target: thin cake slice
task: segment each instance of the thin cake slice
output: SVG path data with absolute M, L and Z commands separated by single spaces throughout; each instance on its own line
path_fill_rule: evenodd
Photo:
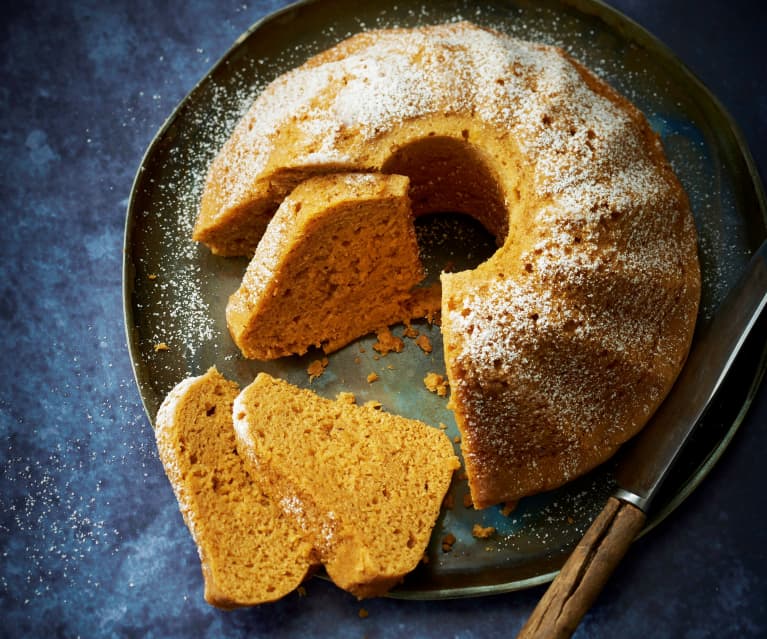
M 382 595 L 416 567 L 423 556 L 454 470 L 460 465 L 450 442 L 444 433 L 421 422 L 342 402 L 325 399 L 262 372 L 234 401 L 234 421 L 238 447 L 251 473 L 262 481 L 265 490 L 304 530 L 333 582 L 361 598 Z
M 424 277 L 418 251 L 408 195 L 409 179 L 403 176 L 351 173 L 326 175 L 308 179 L 295 188 L 283 202 L 269 224 L 237 292 L 231 296 L 227 309 L 227 321 L 232 337 L 246 357 L 264 360 L 306 352 L 310 346 L 322 347 L 327 353 L 337 350 L 356 338 L 388 325 L 427 313 L 430 309 L 414 310 L 412 290 Z
M 178 500 L 181 512 L 199 551 L 205 585 L 205 598 L 208 603 L 226 609 L 276 600 L 294 590 L 306 578 L 311 566 L 310 549 L 292 520 L 262 493 L 257 483 L 252 480 L 236 450 L 232 418 L 232 404 L 239 391 L 237 384 L 226 380 L 214 367 L 204 375 L 187 379 L 178 384 L 165 399 L 157 415 L 156 434 L 159 454 Z

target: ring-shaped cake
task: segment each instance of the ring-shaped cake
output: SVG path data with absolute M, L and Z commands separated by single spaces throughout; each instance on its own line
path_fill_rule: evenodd
M 274 211 L 295 186 L 313 175 L 340 172 L 381 172 L 408 176 L 414 214 L 449 211 L 470 213 L 494 234 L 500 247 L 489 260 L 470 271 L 442 274 L 442 326 L 447 372 L 473 503 L 480 508 L 554 488 L 603 462 L 644 425 L 669 391 L 687 356 L 701 292 L 695 229 L 688 201 L 664 154 L 660 140 L 637 108 L 559 48 L 520 41 L 465 22 L 412 29 L 377 30 L 357 34 L 271 82 L 255 101 L 211 165 L 193 237 L 221 255 L 252 255 Z

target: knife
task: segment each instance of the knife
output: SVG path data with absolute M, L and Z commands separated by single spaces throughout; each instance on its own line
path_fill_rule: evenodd
M 749 335 L 767 306 L 767 240 L 755 253 L 740 280 L 727 296 L 708 325 L 701 331 L 671 392 L 642 431 L 626 445 L 627 450 L 616 473 L 618 488 L 609 499 L 544 595 L 518 635 L 518 639 L 546 638 L 563 639 L 571 635 L 644 525 L 649 507 L 688 439 L 711 403 Z

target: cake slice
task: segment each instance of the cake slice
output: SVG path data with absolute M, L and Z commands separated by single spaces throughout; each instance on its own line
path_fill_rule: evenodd
M 360 598 L 382 595 L 417 566 L 424 554 L 454 470 L 460 466 L 451 443 L 442 431 L 417 421 L 344 402 L 325 399 L 261 372 L 234 402 L 234 420 L 238 449 L 254 477 L 258 477 L 265 491 L 302 528 L 334 583 Z
M 397 175 L 346 173 L 313 177 L 299 184 L 283 202 L 269 224 L 238 289 L 230 298 L 226 312 L 227 322 L 233 339 L 246 357 L 263 360 L 304 353 L 313 345 L 331 353 L 361 336 L 388 325 L 427 314 L 429 309 L 414 308 L 412 289 L 424 276 L 419 256 L 408 195 L 409 178 Z
M 157 415 L 155 432 L 160 457 L 177 498 L 184 519 L 198 548 L 204 580 L 206 602 L 227 609 L 276 600 L 294 590 L 307 576 L 312 565 L 310 547 L 292 519 L 262 493 L 258 483 L 251 478 L 236 450 L 232 418 L 232 404 L 239 391 L 237 384 L 226 380 L 214 367 L 203 375 L 187 379 L 178 384 L 165 399 Z

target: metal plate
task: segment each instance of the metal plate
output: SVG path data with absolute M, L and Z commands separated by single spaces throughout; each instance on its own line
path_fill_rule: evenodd
M 446 426 L 451 438 L 458 434 L 446 400 L 428 392 L 421 381 L 427 372 L 444 372 L 439 327 L 417 324 L 435 348 L 428 356 L 407 338 L 404 352 L 377 359 L 371 347 L 375 338 L 365 337 L 331 356 L 326 372 L 312 383 L 305 369 L 319 354 L 264 363 L 243 360 L 229 337 L 224 318 L 226 299 L 237 288 L 246 260 L 216 258 L 189 239 L 206 167 L 252 98 L 274 77 L 353 33 L 369 28 L 424 25 L 464 18 L 523 38 L 561 46 L 634 101 L 661 135 L 668 154 L 691 200 L 699 233 L 703 276 L 701 322 L 705 322 L 767 232 L 764 195 L 741 136 L 716 100 L 659 41 L 610 8 L 594 1 L 481 2 L 442 1 L 423 3 L 343 0 L 300 3 L 256 23 L 178 106 L 147 150 L 133 187 L 126 222 L 124 276 L 125 318 L 134 371 L 147 413 L 152 421 L 165 394 L 181 379 L 216 365 L 224 375 L 245 385 L 262 369 L 331 398 L 341 391 L 353 391 L 360 401 L 379 400 L 386 410 Z M 612 462 L 558 490 L 523 500 L 508 517 L 498 507 L 479 511 L 463 507 L 466 481 L 457 477 L 451 490 L 453 506 L 444 510 L 429 546 L 429 562 L 422 565 L 391 595 L 412 598 L 446 598 L 504 592 L 549 581 L 613 489 Z M 657 524 L 693 490 L 730 441 L 749 405 L 765 367 L 765 330 L 757 330 L 715 408 L 709 413 L 651 512 L 648 528 Z M 450 261 L 458 268 L 475 265 L 492 251 L 491 239 L 477 226 L 450 215 L 419 222 L 419 235 L 432 277 Z M 493 537 L 481 541 L 470 534 L 474 523 L 497 528 Z M 449 532 L 457 538 L 451 552 L 443 552 L 440 540 Z M 381 379 L 370 385 L 365 379 L 375 371 Z

